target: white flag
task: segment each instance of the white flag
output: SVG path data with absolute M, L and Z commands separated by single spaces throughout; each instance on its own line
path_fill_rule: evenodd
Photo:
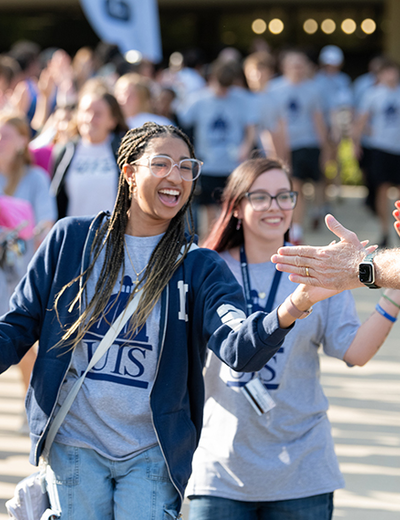
M 139 50 L 144 57 L 155 63 L 161 61 L 162 57 L 160 30 L 159 24 L 157 0 L 81 0 L 82 7 L 91 25 L 101 39 L 106 42 L 118 45 L 120 51 L 124 54 L 130 50 Z

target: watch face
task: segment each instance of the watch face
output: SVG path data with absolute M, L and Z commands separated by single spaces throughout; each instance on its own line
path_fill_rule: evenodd
M 370 263 L 363 263 L 359 264 L 359 281 L 365 284 L 368 283 L 373 283 L 374 281 L 374 274 L 373 265 Z

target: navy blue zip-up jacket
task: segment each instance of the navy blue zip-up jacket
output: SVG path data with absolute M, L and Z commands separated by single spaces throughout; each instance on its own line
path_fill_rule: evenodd
M 175 272 L 162 295 L 158 364 L 150 401 L 153 424 L 173 483 L 182 497 L 190 474 L 192 457 L 199 439 L 202 422 L 204 395 L 202 372 L 207 346 L 222 360 L 235 370 L 252 372 L 261 369 L 280 347 L 286 334 L 291 329 L 280 329 L 276 310 L 267 315 L 259 311 L 246 319 L 243 292 L 223 260 L 215 252 L 195 246 L 186 256 L 183 262 Z M 87 268 L 91 253 L 91 247 L 96 230 L 104 217 L 101 213 L 97 218 L 66 218 L 59 221 L 42 244 L 30 264 L 27 273 L 18 286 L 11 300 L 11 311 L 0 319 L 0 373 L 19 361 L 35 341 L 39 340 L 38 354 L 26 400 L 32 443 L 30 461 L 37 465 L 57 402 L 59 391 L 70 364 L 71 352 L 61 347 L 52 348 L 61 338 L 63 331 L 78 319 L 79 305 L 68 311 L 78 289 L 76 282 L 64 292 L 58 303 L 59 320 L 54 309 L 54 300 L 61 289 Z

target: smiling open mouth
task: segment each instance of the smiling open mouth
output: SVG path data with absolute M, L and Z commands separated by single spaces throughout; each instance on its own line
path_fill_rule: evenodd
M 163 189 L 158 191 L 158 192 L 160 199 L 165 205 L 170 206 L 174 206 L 178 203 L 180 196 L 180 191 L 175 189 Z
M 283 220 L 279 217 L 268 217 L 263 219 L 266 223 L 273 224 L 277 224 L 281 222 Z

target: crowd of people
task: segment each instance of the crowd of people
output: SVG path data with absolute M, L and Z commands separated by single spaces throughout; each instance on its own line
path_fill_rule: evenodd
M 80 174 L 82 166 L 89 175 L 98 175 L 98 181 L 109 187 L 107 202 L 100 195 L 98 208 L 112 209 L 112 199 L 117 189 L 112 173 L 115 152 L 123 132 L 149 121 L 180 126 L 191 138 L 203 163 L 202 176 L 195 198 L 196 229 L 203 238 L 207 235 L 218 214 L 219 199 L 229 174 L 244 160 L 257 154 L 278 156 L 290 166 L 295 189 L 299 194 L 290 237 L 294 244 L 302 243 L 304 226 L 318 227 L 328 207 L 326 183 L 340 184 L 340 165 L 338 147 L 343 137 L 352 138 L 354 154 L 363 170 L 363 181 L 368 189 L 367 203 L 377 216 L 381 226 L 380 246 L 388 246 L 389 228 L 387 195 L 388 187 L 398 184 L 397 177 L 399 118 L 399 73 L 397 64 L 382 56 L 373 56 L 368 71 L 353 81 L 342 70 L 346 60 L 341 49 L 332 45 L 324 47 L 315 61 L 302 49 L 290 48 L 277 53 L 263 46 L 245 56 L 233 48 L 224 48 L 213 62 L 207 63 L 203 54 L 197 49 L 171 55 L 168 66 L 162 67 L 143 60 L 135 64 L 128 63 L 113 45 L 100 44 L 96 49 L 80 48 L 72 58 L 62 49 L 40 49 L 33 42 L 19 42 L 0 57 L 0 106 L 2 111 L 16 112 L 28 121 L 32 138 L 29 146 L 33 162 L 46 169 L 53 180 L 52 193 L 57 193 L 59 216 L 82 214 L 88 209 L 82 198 L 87 188 Z M 314 183 L 314 201 L 310 212 L 306 211 L 303 189 L 305 181 Z M 93 117 L 98 121 L 87 123 L 97 135 L 90 136 L 83 121 Z M 68 198 L 80 194 L 67 212 Z M 61 169 L 55 172 L 66 149 L 67 155 Z M 92 105 L 89 101 L 90 96 L 104 99 Z M 332 163 L 335 172 L 332 179 Z
M 353 81 L 341 71 L 345 58 L 338 46 L 323 47 L 316 64 L 302 49 L 286 49 L 278 55 L 265 47 L 243 56 L 234 48 L 225 48 L 211 64 L 197 51 L 174 54 L 165 69 L 145 61 L 129 64 L 113 46 L 100 44 L 97 49 L 81 48 L 73 57 L 61 49 L 40 50 L 33 42 L 20 42 L 0 57 L 0 214 L 2 196 L 30 203 L 32 232 L 18 250 L 18 232 L 2 255 L 1 272 L 11 300 L 2 297 L 0 328 L 0 371 L 19 363 L 26 386 L 32 463 L 37 464 L 43 452 L 55 474 L 61 510 L 75 519 L 128 518 L 133 509 L 139 518 L 178 518 L 184 494 L 191 499 L 190 520 L 332 519 L 334 491 L 344 485 L 336 458 L 327 413 L 328 403 L 319 381 L 319 349 L 351 366 L 367 364 L 383 343 L 400 310 L 400 287 L 376 274 L 380 286 L 387 287 L 370 319 L 360 324 L 349 288 L 361 285 L 354 269 L 373 250 L 338 226 L 341 241 L 324 249 L 330 253 L 328 276 L 316 259 L 321 252 L 301 245 L 305 225 L 318 226 L 327 209 L 326 184 L 341 181 L 325 176 L 326 165 L 336 160 L 341 138 L 352 138 L 369 193 L 367 202 L 382 223 L 382 246 L 388 245 L 388 186 L 397 186 L 400 126 L 399 67 L 384 57 L 373 57 L 369 72 Z M 86 374 L 85 369 L 113 322 L 136 304 L 128 323 L 117 333 L 103 358 Z M 49 427 L 83 373 L 87 376 L 51 444 L 46 444 Z M 338 257 L 346 246 L 351 262 L 339 284 L 333 282 Z M 315 185 L 313 208 L 308 212 L 303 187 L 307 181 Z

